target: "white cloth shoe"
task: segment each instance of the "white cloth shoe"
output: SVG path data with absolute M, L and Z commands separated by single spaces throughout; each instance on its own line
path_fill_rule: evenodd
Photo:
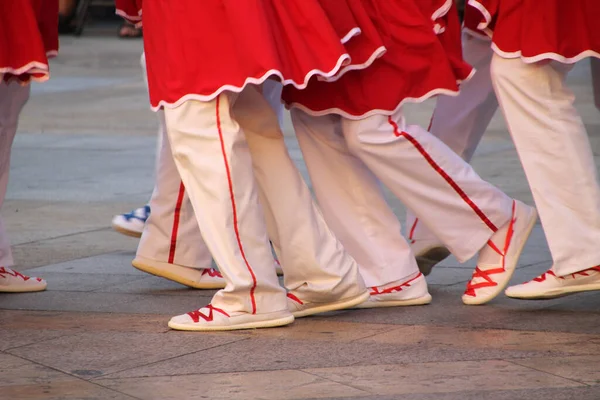
M 225 288 L 226 283 L 220 272 L 214 268 L 204 269 L 198 269 L 149 259 L 138 255 L 131 263 L 137 269 L 147 273 L 173 281 L 183 285 L 198 289 L 218 289 Z
M 514 200 L 513 204 L 511 221 L 492 235 L 487 244 L 480 252 L 477 265 L 462 297 L 463 303 L 469 305 L 477 305 L 486 303 L 490 301 L 503 291 L 513 274 L 522 251 L 537 219 L 537 213 L 535 208 L 528 206 L 521 202 Z
M 30 277 L 6 267 L 0 267 L 0 292 L 13 293 L 33 292 L 46 290 L 47 282 L 43 279 L 35 277 Z
M 262 314 L 251 314 L 247 313 L 229 314 L 225 311 L 209 304 L 201 309 L 171 318 L 168 324 L 169 327 L 176 330 L 193 331 L 219 331 L 264 328 L 283 326 L 290 324 L 294 321 L 294 317 L 289 311 L 285 310 L 277 312 Z
M 367 301 L 356 306 L 355 308 L 367 308 L 390 307 L 401 306 L 424 305 L 431 303 L 432 298 L 428 290 L 426 280 L 423 274 L 419 272 L 415 277 L 398 282 L 392 283 L 383 288 L 373 287 L 370 288 L 370 295 Z
M 121 214 L 114 217 L 112 221 L 112 228 L 118 232 L 128 236 L 140 238 L 142 234 L 145 224 L 150 215 L 150 206 L 146 204 L 145 206 L 131 211 L 130 213 Z
M 363 293 L 351 297 L 330 302 L 319 303 L 303 301 L 293 294 L 288 292 L 288 307 L 294 317 L 298 318 L 321 313 L 346 309 L 351 308 L 364 302 L 369 299 L 369 291 L 364 291 Z
M 560 277 L 550 270 L 531 280 L 522 284 L 511 286 L 506 289 L 505 293 L 508 297 L 522 299 L 548 299 L 560 297 L 580 292 L 600 290 L 600 266 L 596 266 L 589 269 Z

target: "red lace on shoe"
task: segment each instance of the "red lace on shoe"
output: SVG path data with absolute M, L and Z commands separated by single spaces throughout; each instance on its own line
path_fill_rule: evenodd
M 192 319 L 195 323 L 199 322 L 200 318 L 204 319 L 205 321 L 209 322 L 213 321 L 213 311 L 216 311 L 228 317 L 229 317 L 229 314 L 223 310 L 215 307 L 210 304 L 203 308 L 209 309 L 209 314 L 207 315 L 203 313 L 201 309 L 187 313 Z
M 204 269 L 201 275 L 202 276 L 206 275 L 207 274 L 211 277 L 216 277 L 223 278 L 222 274 L 217 270 L 213 268 L 208 268 L 210 269 Z
M 394 293 L 402 291 L 403 289 L 411 286 L 410 283 L 415 280 L 421 276 L 423 274 L 419 272 L 417 276 L 399 285 L 392 287 L 386 289 L 380 290 L 376 287 L 370 287 L 370 295 L 376 295 Z
M 477 289 L 488 287 L 493 287 L 499 285 L 489 275 L 499 274 L 505 272 L 505 258 L 512 240 L 514 232 L 514 223 L 516 222 L 515 211 L 516 204 L 513 200 L 512 209 L 512 214 L 504 244 L 502 251 L 490 240 L 486 244 L 502 257 L 502 266 L 498 268 L 486 270 L 481 270 L 477 265 L 471 279 L 468 283 L 464 295 L 475 297 Z M 476 284 L 472 283 L 475 278 L 481 278 L 485 280 L 484 282 L 480 282 Z
M 301 305 L 305 304 L 299 299 L 299 298 L 291 293 L 287 293 L 287 297 Z
M 0 277 L 5 278 L 6 278 L 7 274 L 8 276 L 17 277 L 23 279 L 23 281 L 27 281 L 31 279 L 32 279 L 32 277 L 26 276 L 18 272 L 11 269 L 7 269 L 4 267 L 0 267 Z M 43 280 L 40 278 L 35 278 L 39 283 Z
M 590 276 L 589 273 L 593 271 L 600 272 L 600 265 L 584 270 L 567 275 L 574 279 L 576 279 L 578 275 L 581 276 Z M 558 279 L 566 279 L 566 277 L 557 276 L 552 270 L 549 270 L 537 277 L 532 279 L 532 281 L 539 282 L 544 282 L 546 279 L 546 275 L 550 275 Z M 524 284 L 531 282 L 531 281 L 527 282 L 524 282 Z

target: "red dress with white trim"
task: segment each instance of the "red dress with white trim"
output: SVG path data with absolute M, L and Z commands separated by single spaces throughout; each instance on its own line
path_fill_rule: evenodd
M 357 68 L 366 68 L 366 61 L 377 51 L 381 52 L 382 41 L 358 0 L 169 0 L 154 0 L 143 3 L 144 45 L 146 57 L 151 106 L 155 109 L 165 106 L 174 107 L 189 99 L 210 101 L 223 91 L 240 92 L 246 84 L 259 84 L 270 78 L 279 79 L 286 85 L 304 88 L 311 77 L 332 78 L 344 72 L 343 68 L 358 64 Z M 120 13 L 134 20 L 132 13 L 140 14 L 140 0 L 119 0 L 117 4 Z M 349 46 L 360 36 L 362 41 L 353 48 Z M 333 22 L 330 17 L 336 10 L 339 17 Z M 362 31 L 376 33 L 366 38 Z
M 494 51 L 503 58 L 519 58 L 528 63 L 549 59 L 567 63 L 574 63 L 586 57 L 600 57 L 600 32 L 596 26 L 600 12 L 600 0 L 469 0 L 465 20 L 465 27 L 472 31 L 482 31 L 492 38 Z
M 137 27 L 142 27 L 142 0 L 115 0 L 116 8 L 116 14 L 127 20 L 129 22 Z
M 460 25 L 455 7 L 452 1 L 432 0 L 362 0 L 363 5 L 368 11 L 370 17 L 384 39 L 384 44 L 387 50 L 385 54 L 366 69 L 357 71 L 350 71 L 334 82 L 312 81 L 305 90 L 299 90 L 289 86 L 284 88 L 283 100 L 291 107 L 298 107 L 313 115 L 338 114 L 351 119 L 358 119 L 375 114 L 385 114 L 390 115 L 406 101 L 419 102 L 437 94 L 450 94 L 458 92 L 458 82 L 469 78 L 473 70 L 462 58 L 462 50 L 460 44 Z
M 8 81 L 16 80 L 26 85 L 30 80 L 45 81 L 49 76 L 49 68 L 48 59 L 58 54 L 58 0 L 11 0 L 9 1 L 0 1 L 0 80 Z

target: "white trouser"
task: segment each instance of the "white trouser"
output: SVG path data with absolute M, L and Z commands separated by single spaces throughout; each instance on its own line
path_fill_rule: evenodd
M 598 184 L 595 164 L 588 136 L 580 117 L 573 105 L 575 96 L 566 85 L 565 80 L 570 66 L 553 62 L 549 63 L 526 64 L 519 59 L 504 59 L 494 54 L 492 61 L 491 77 L 499 102 L 531 188 L 554 262 L 553 269 L 556 274 L 561 276 L 587 269 L 600 264 L 600 188 Z
M 0 210 L 2 206 L 6 195 L 9 177 L 11 149 L 16 134 L 19 116 L 22 109 L 29 97 L 30 91 L 30 86 L 21 86 L 14 82 L 8 85 L 0 80 Z M 8 237 L 3 224 L 1 216 L 0 219 L 0 266 L 11 267 L 14 263 Z
M 316 194 L 329 224 L 347 249 L 365 269 L 362 273 L 369 286 L 377 286 L 417 271 L 406 241 L 398 234 L 399 225 L 377 187 L 376 176 L 436 234 L 460 261 L 466 261 L 477 253 L 497 229 L 507 223 L 511 215 L 512 200 L 497 188 L 480 179 L 470 166 L 430 133 L 418 126 L 407 126 L 400 110 L 393 117 L 378 115 L 355 121 L 334 116 L 314 117 L 295 109 L 292 115 Z M 399 257 L 400 261 L 395 263 L 392 257 Z
M 253 87 L 248 87 L 240 95 L 223 94 L 214 102 L 189 101 L 174 109 L 165 109 L 168 136 L 177 168 L 192 203 L 201 233 L 216 262 L 227 281 L 227 287 L 216 294 L 213 300 L 214 305 L 232 311 L 253 312 L 251 297 L 260 312 L 272 312 L 285 308 L 285 293 L 278 285 L 267 235 L 264 217 L 255 180 L 259 183 L 261 199 L 267 211 L 271 237 L 280 247 L 286 287 L 303 300 L 317 302 L 357 295 L 362 283 L 356 262 L 347 254 L 324 222 L 313 202 L 309 191 L 288 154 L 276 116 L 259 92 Z
M 288 153 L 280 126 L 273 110 L 257 90 L 245 90 L 240 95 L 234 108 L 234 114 L 244 131 L 252 157 L 254 172 L 258 184 L 260 200 L 265 212 L 269 236 L 278 252 L 278 256 L 284 271 L 284 281 L 285 287 L 303 300 L 315 302 L 324 302 L 358 295 L 364 286 L 356 261 L 345 251 L 342 245 L 325 222 L 320 212 L 313 201 L 310 191 Z
M 137 250 L 137 255 L 149 259 L 166 263 L 171 263 L 194 268 L 210 268 L 212 257 L 208 248 L 202 239 L 193 211 L 191 204 L 173 160 L 170 145 L 166 137 L 166 129 L 163 111 L 158 111 L 158 131 L 155 187 L 149 202 L 151 211 Z M 283 117 L 283 106 L 281 102 L 282 85 L 275 81 L 266 81 L 262 91 L 281 121 Z M 144 78 L 147 84 L 145 57 L 142 53 L 141 63 L 144 74 Z
M 477 38 L 467 34 L 463 34 L 463 53 L 465 61 L 477 69 L 471 79 L 461 85 L 458 96 L 438 96 L 435 110 L 431 121 L 430 132 L 441 140 L 463 159 L 469 162 L 498 107 L 498 103 L 492 85 L 490 75 L 490 66 L 493 53 L 489 40 Z M 426 226 L 419 224 L 413 213 L 408 210 L 406 219 L 407 233 L 411 239 L 426 240 L 434 242 L 440 242 Z
M 175 108 L 164 110 L 168 139 L 176 166 L 191 201 L 201 234 L 227 283 L 226 288 L 217 292 L 212 300 L 212 304 L 229 312 L 264 313 L 275 312 L 287 309 L 285 291 L 279 285 L 265 225 L 263 212 L 259 202 L 250 152 L 243 131 L 232 115 L 232 108 L 238 95 L 226 92 L 209 102 L 190 100 Z

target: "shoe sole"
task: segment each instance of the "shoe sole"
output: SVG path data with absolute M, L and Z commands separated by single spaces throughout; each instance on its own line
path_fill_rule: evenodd
M 428 276 L 432 272 L 433 267 L 448 257 L 451 253 L 444 247 L 434 247 L 417 256 L 416 257 L 418 267 L 420 271 L 424 276 Z
M 531 219 L 523 232 L 525 239 L 518 245 L 515 260 L 513 265 L 505 266 L 505 270 L 509 273 L 505 277 L 503 283 L 495 286 L 495 290 L 492 294 L 487 296 L 484 298 L 476 296 L 466 298 L 463 296 L 462 300 L 465 305 L 482 305 L 492 300 L 504 291 L 516 269 L 522 252 L 536 223 L 538 218 L 538 214 L 536 208 L 530 207 L 531 214 L 527 216 Z
M 429 294 L 418 298 L 405 300 L 389 301 L 369 301 L 369 300 L 354 307 L 356 309 L 382 308 L 385 307 L 411 306 L 425 305 L 430 304 L 432 300 L 432 296 Z
M 163 267 L 173 271 L 167 271 L 155 267 L 137 257 L 132 262 L 133 267 L 141 271 L 152 275 L 170 280 L 195 289 L 223 289 L 226 285 L 225 281 L 224 283 L 215 282 L 199 283 L 191 279 L 184 276 L 184 274 L 192 272 L 190 268 L 182 267 L 177 265 L 158 262 L 154 262 L 157 264 L 164 264 Z M 180 271 L 179 275 L 174 271 Z
M 224 326 L 225 325 L 218 326 L 202 325 L 198 326 L 187 324 L 180 324 L 169 321 L 168 326 L 172 329 L 184 331 L 220 331 L 241 330 L 248 329 L 269 328 L 283 326 L 293 323 L 295 319 L 293 315 L 270 320 L 250 322 Z
M 295 312 L 292 313 L 294 317 L 299 318 L 321 313 L 340 310 L 351 308 L 368 300 L 370 296 L 369 292 L 367 291 L 357 296 L 347 299 L 340 300 L 336 302 L 324 304 Z
M 112 229 L 119 233 L 120 233 L 126 236 L 138 238 L 141 238 L 142 234 L 141 232 L 132 231 L 115 224 L 112 224 Z
M 47 286 L 48 285 L 43 286 L 31 288 L 23 288 L 13 287 L 11 288 L 10 286 L 4 287 L 0 287 L 0 293 L 23 293 L 40 292 L 46 290 Z
M 529 300 L 542 300 L 553 299 L 567 296 L 579 293 L 590 291 L 596 291 L 600 290 L 600 284 L 590 284 L 569 288 L 563 288 L 551 290 L 543 293 L 544 294 L 518 295 L 510 294 L 505 292 L 506 296 L 512 298 L 516 299 Z

